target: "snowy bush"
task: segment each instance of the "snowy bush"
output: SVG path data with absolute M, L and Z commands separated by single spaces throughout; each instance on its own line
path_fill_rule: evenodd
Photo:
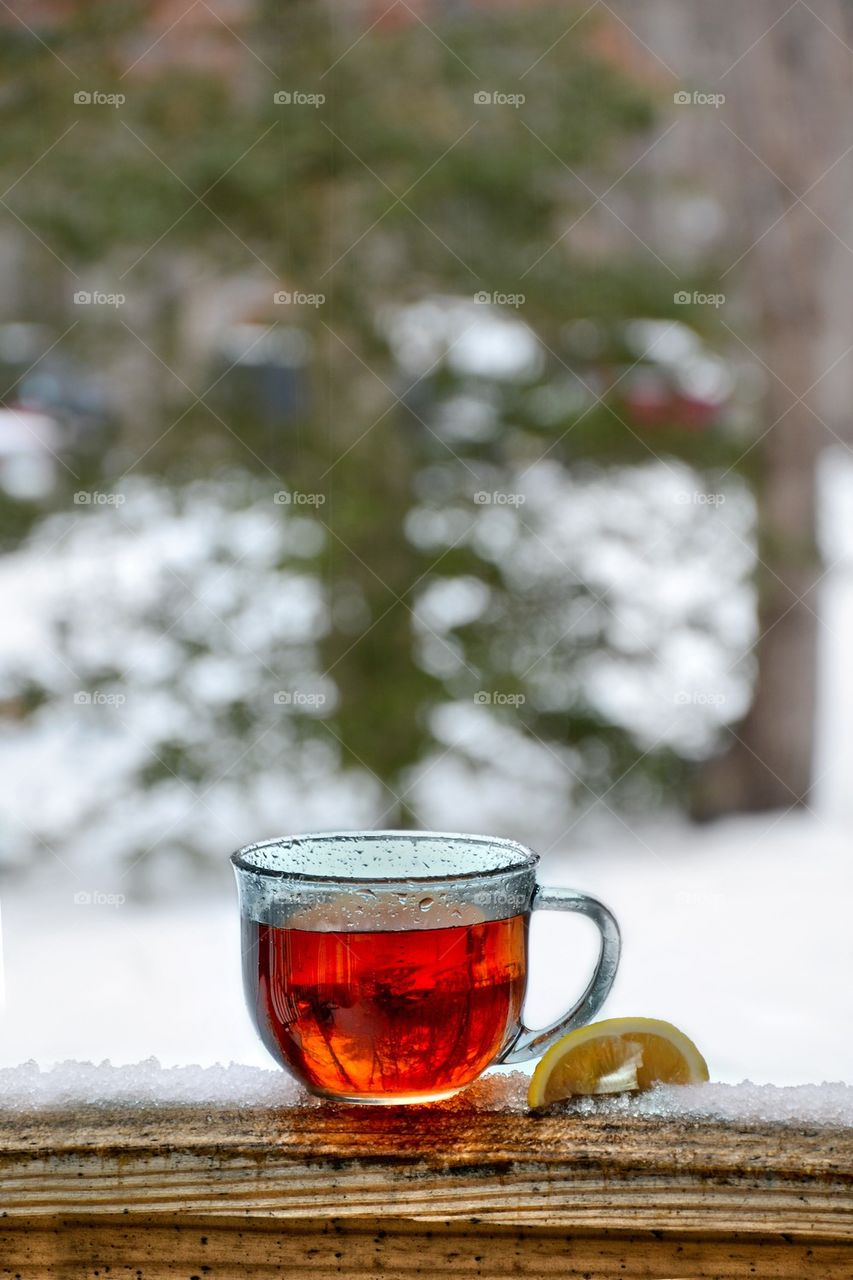
M 324 531 L 316 520 L 274 502 L 268 486 L 239 476 L 175 491 L 140 479 L 125 487 L 123 504 L 81 506 L 43 522 L 30 542 L 0 563 L 6 622 L 0 641 L 0 863 L 11 866 L 60 861 L 78 873 L 123 872 L 137 888 L 160 885 L 182 860 L 222 862 L 228 850 L 268 832 L 367 821 L 373 789 L 365 773 L 349 774 L 341 767 L 339 743 L 319 722 L 334 706 L 334 683 L 322 677 L 316 646 L 327 625 L 327 603 L 312 562 L 323 545 Z

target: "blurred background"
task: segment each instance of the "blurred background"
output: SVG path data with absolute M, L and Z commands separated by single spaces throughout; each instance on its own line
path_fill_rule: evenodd
M 316 829 L 420 826 L 511 835 L 543 853 L 543 878 L 600 893 L 624 923 L 625 961 L 607 1012 L 669 1017 L 695 1037 L 720 1080 L 853 1080 L 850 980 L 853 642 L 853 289 L 853 7 L 845 0 L 620 2 L 429 0 L 165 0 L 91 7 L 76 0 L 29 0 L 0 12 L 0 589 L 0 902 L 5 1002 L 0 1018 L 0 1063 L 78 1058 L 266 1061 L 242 1010 L 229 850 L 265 836 Z M 536 921 L 530 1019 L 555 1016 L 593 958 L 583 922 Z

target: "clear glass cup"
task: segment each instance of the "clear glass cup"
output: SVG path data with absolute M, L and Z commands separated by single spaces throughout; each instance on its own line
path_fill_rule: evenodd
M 327 832 L 285 837 L 248 846 L 232 855 L 238 885 L 243 932 L 243 968 L 246 999 L 261 1038 L 273 1057 L 316 1095 L 347 1102 L 389 1104 L 429 1102 L 454 1095 L 494 1064 L 521 1062 L 538 1056 L 567 1031 L 593 1019 L 612 986 L 619 959 L 620 935 L 615 919 L 602 903 L 583 893 L 536 884 L 537 855 L 514 841 L 486 836 L 407 831 Z M 563 1017 L 541 1030 L 528 1029 L 521 1018 L 527 983 L 529 919 L 533 909 L 582 913 L 594 922 L 602 935 L 598 960 L 582 994 Z

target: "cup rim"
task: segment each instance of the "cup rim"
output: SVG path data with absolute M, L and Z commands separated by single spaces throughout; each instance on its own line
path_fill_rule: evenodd
M 375 830 L 342 830 L 296 833 L 270 838 L 243 846 L 230 855 L 230 860 L 235 869 L 270 879 L 345 885 L 419 883 L 447 883 L 468 882 L 524 870 L 534 871 L 540 860 L 539 855 L 521 843 L 510 838 L 471 833 L 402 829 L 379 829 Z M 515 853 L 517 858 L 501 866 L 481 871 L 460 872 L 456 874 L 380 876 L 349 876 L 289 871 L 258 866 L 250 861 L 250 855 L 256 851 L 276 845 L 284 845 L 299 841 L 321 842 L 343 838 L 360 840 L 383 839 L 394 837 L 409 839 L 458 840 L 470 843 L 494 845 Z

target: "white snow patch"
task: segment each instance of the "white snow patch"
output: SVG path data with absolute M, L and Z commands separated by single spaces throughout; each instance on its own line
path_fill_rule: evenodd
M 660 1085 L 644 1093 L 609 1097 L 603 1107 L 596 1099 L 576 1099 L 571 1105 L 585 1114 L 603 1111 L 607 1114 L 649 1116 L 664 1118 L 689 1117 L 714 1119 L 737 1123 L 774 1123 L 830 1125 L 846 1127 L 853 1126 L 853 1086 L 838 1082 L 828 1082 L 818 1085 L 780 1086 L 743 1081 L 739 1084 L 710 1083 L 682 1086 Z
M 155 1057 L 118 1067 L 107 1060 L 97 1063 L 68 1060 L 44 1070 L 32 1061 L 0 1070 L 0 1114 L 28 1113 L 71 1106 L 136 1107 L 191 1105 L 211 1107 L 318 1107 L 322 1105 L 285 1072 L 238 1064 L 163 1068 Z M 734 1085 L 712 1083 L 689 1086 L 660 1085 L 644 1093 L 629 1093 L 601 1098 L 576 1097 L 548 1107 L 548 1112 L 597 1116 L 712 1119 L 733 1123 L 773 1123 L 846 1127 L 853 1126 L 853 1086 L 838 1083 L 785 1087 L 744 1082 Z M 442 1109 L 522 1114 L 526 1111 L 527 1076 L 517 1072 L 489 1074 L 452 1100 L 436 1104 Z
M 137 1063 L 117 1067 L 107 1060 L 97 1063 L 68 1060 L 44 1071 L 33 1061 L 0 1070 L 0 1112 L 21 1112 L 87 1104 L 137 1106 L 184 1104 L 295 1106 L 313 1101 L 285 1072 L 236 1064 L 163 1068 L 155 1057 Z

